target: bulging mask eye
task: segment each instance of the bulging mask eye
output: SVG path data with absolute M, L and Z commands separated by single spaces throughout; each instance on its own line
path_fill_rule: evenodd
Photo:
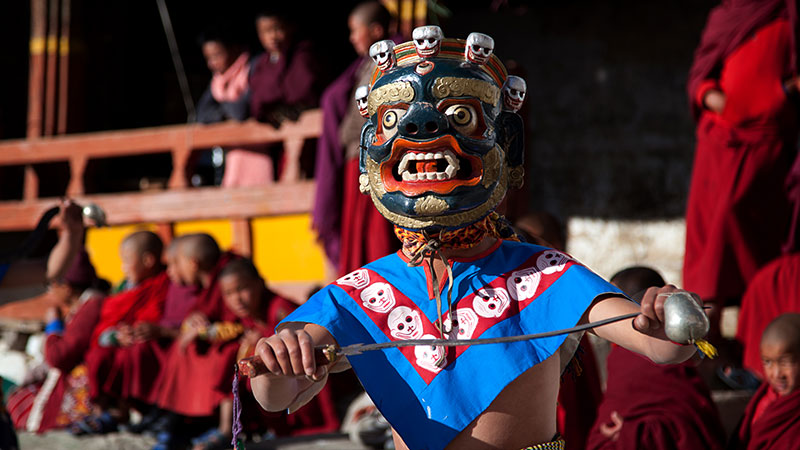
M 474 132 L 477 125 L 477 120 L 475 111 L 472 106 L 463 104 L 457 104 L 448 107 L 445 111 L 445 114 L 452 125 L 460 132 L 464 134 L 471 134 Z
M 381 118 L 381 132 L 384 138 L 385 139 L 389 139 L 397 133 L 397 125 L 401 117 L 405 114 L 406 110 L 404 109 L 388 109 L 383 114 Z

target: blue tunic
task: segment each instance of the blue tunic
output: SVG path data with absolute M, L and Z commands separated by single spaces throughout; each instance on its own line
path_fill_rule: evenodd
M 486 408 L 508 384 L 525 371 L 554 354 L 567 337 L 561 336 L 513 343 L 458 347 L 406 347 L 367 352 L 348 359 L 371 399 L 409 447 L 415 449 L 442 449 Z M 451 259 L 454 281 L 453 303 L 458 322 L 457 339 L 485 338 L 545 332 L 575 326 L 597 295 L 621 292 L 565 254 L 543 247 L 500 240 L 491 250 L 468 260 Z M 440 315 L 428 286 L 428 275 L 425 267 L 408 267 L 406 259 L 399 253 L 380 259 L 339 279 L 316 294 L 281 323 L 294 322 L 315 323 L 327 329 L 341 346 L 405 339 L 440 338 L 437 325 Z M 446 278 L 441 284 L 442 314 L 448 331 Z

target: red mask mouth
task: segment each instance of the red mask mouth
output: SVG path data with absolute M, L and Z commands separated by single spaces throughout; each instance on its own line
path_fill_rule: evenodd
M 453 136 L 445 135 L 432 141 L 418 142 L 397 138 L 393 144 L 389 159 L 380 164 L 380 172 L 385 190 L 389 192 L 399 191 L 408 196 L 417 196 L 428 192 L 446 195 L 459 186 L 473 186 L 479 183 L 483 174 L 483 165 L 480 158 L 464 153 Z

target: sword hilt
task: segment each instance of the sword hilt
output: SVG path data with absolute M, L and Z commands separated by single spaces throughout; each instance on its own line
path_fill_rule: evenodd
M 267 368 L 261 359 L 257 354 L 250 357 L 242 359 L 237 362 L 241 374 L 248 377 L 253 377 L 268 373 Z M 316 365 L 330 365 L 338 361 L 339 356 L 338 347 L 331 345 L 319 346 L 314 348 L 314 357 Z

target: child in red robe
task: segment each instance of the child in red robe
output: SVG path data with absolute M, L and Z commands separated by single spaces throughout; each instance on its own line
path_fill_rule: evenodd
M 699 449 L 722 450 L 724 440 L 724 433 L 717 410 L 711 398 L 710 393 L 692 361 L 674 365 L 660 365 L 619 346 L 614 346 L 607 359 L 608 379 L 605 396 L 598 410 L 598 418 L 591 431 L 586 448 L 590 450 L 604 450 L 643 449 L 660 450 Z M 634 296 L 651 286 L 662 286 L 666 283 L 656 271 L 645 267 L 633 267 L 621 271 L 612 277 L 611 282 L 630 295 Z
M 771 322 L 764 331 L 761 341 L 760 350 L 766 382 L 759 389 L 749 403 L 729 448 L 740 450 L 748 449 L 771 450 L 797 448 L 800 437 L 800 313 L 788 313 L 780 316 Z
M 154 380 L 132 380 L 129 376 L 131 372 L 127 368 L 133 346 L 144 340 L 145 330 L 152 330 L 152 324 L 158 322 L 162 314 L 169 281 L 161 261 L 163 244 L 156 234 L 148 231 L 137 231 L 126 237 L 119 248 L 124 270 L 130 289 L 106 299 L 100 312 L 100 318 L 93 332 L 86 358 L 89 375 L 91 397 L 96 401 L 101 411 L 88 422 L 91 427 L 81 427 L 86 430 L 93 429 L 98 432 L 111 431 L 116 428 L 116 423 L 127 421 L 129 406 L 137 400 L 143 384 L 149 386 Z

